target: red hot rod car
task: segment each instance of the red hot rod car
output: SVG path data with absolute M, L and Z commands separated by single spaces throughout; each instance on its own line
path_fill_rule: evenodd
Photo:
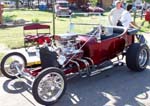
M 137 72 L 145 70 L 149 61 L 149 50 L 142 35 L 137 34 L 138 30 L 134 29 L 127 29 L 122 27 L 106 26 L 99 25 L 93 28 L 92 30 L 85 34 L 78 34 L 70 33 L 57 35 L 49 38 L 55 41 L 51 42 L 49 46 L 39 47 L 40 58 L 41 64 L 33 68 L 35 66 L 27 66 L 27 61 L 24 55 L 16 52 L 10 53 L 4 56 L 1 62 L 1 70 L 4 75 L 9 78 L 24 77 L 28 79 L 32 80 L 32 93 L 36 101 L 41 104 L 45 105 L 49 105 L 53 104 L 59 100 L 64 94 L 66 89 L 67 79 L 72 77 L 76 75 L 80 75 L 82 77 L 92 76 L 97 74 L 105 70 L 112 68 L 113 66 L 120 65 L 120 61 L 126 55 L 126 64 L 129 69 L 133 71 L 137 71 Z M 108 66 L 104 65 L 106 61 L 113 59 L 113 58 L 117 57 L 118 61 L 116 61 L 112 64 Z M 120 60 L 119 56 L 123 56 Z

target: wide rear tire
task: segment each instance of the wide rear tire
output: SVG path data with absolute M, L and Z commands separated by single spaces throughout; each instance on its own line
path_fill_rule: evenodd
M 65 93 L 66 87 L 66 79 L 64 73 L 59 69 L 54 67 L 51 67 L 47 68 L 41 71 L 43 72 L 39 74 L 35 80 L 33 84 L 32 90 L 33 96 L 37 102 L 43 105 L 49 105 L 53 104 L 59 100 L 63 95 Z
M 130 45 L 127 51 L 126 58 L 126 63 L 129 69 L 131 69 L 132 71 L 136 71 L 140 72 L 138 71 L 143 71 L 145 70 L 147 65 L 148 65 L 149 59 L 149 50 L 147 46 L 148 45 L 137 43 L 133 43 L 135 44 Z

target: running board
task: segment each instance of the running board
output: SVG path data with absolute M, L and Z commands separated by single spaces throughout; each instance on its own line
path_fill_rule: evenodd
M 120 64 L 120 62 L 115 62 L 117 63 L 113 63 L 113 64 L 106 67 L 96 69 L 96 71 L 92 71 L 90 75 L 91 76 L 93 76 L 100 73 L 104 71 L 112 68 L 116 66 L 117 65 L 118 66 L 122 66 L 118 64 Z

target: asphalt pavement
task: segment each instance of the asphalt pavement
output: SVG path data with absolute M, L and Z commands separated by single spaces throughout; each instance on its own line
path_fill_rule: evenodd
M 76 77 L 67 81 L 67 89 L 65 95 L 55 104 L 52 106 L 106 106 L 150 106 L 150 64 L 145 71 L 141 72 L 133 72 L 129 70 L 126 66 L 116 67 L 114 68 L 101 73 L 95 76 L 84 78 Z M 4 77 L 0 77 L 0 106 L 42 106 L 36 102 L 33 97 L 31 92 L 31 88 L 23 82 L 17 79 L 13 80 L 8 79 Z M 147 40 L 150 40 L 150 37 L 149 39 L 147 35 Z
M 114 68 L 101 73 L 95 76 L 84 78 L 76 77 L 72 79 L 70 79 L 67 83 L 67 89 L 65 95 L 54 105 L 52 106 L 74 106 L 72 105 L 81 106 L 150 106 L 150 66 L 148 66 L 146 70 L 143 72 L 133 72 L 129 70 L 126 66 L 121 66 L 123 67 L 116 67 Z M 42 106 L 36 102 L 33 98 L 30 89 L 32 89 L 23 82 L 17 79 L 15 80 L 11 80 L 1 76 L 0 81 L 0 106 Z

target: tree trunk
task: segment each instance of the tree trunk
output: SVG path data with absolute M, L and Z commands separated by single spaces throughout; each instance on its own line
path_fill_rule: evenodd
M 16 0 L 16 9 L 19 9 L 19 0 Z

